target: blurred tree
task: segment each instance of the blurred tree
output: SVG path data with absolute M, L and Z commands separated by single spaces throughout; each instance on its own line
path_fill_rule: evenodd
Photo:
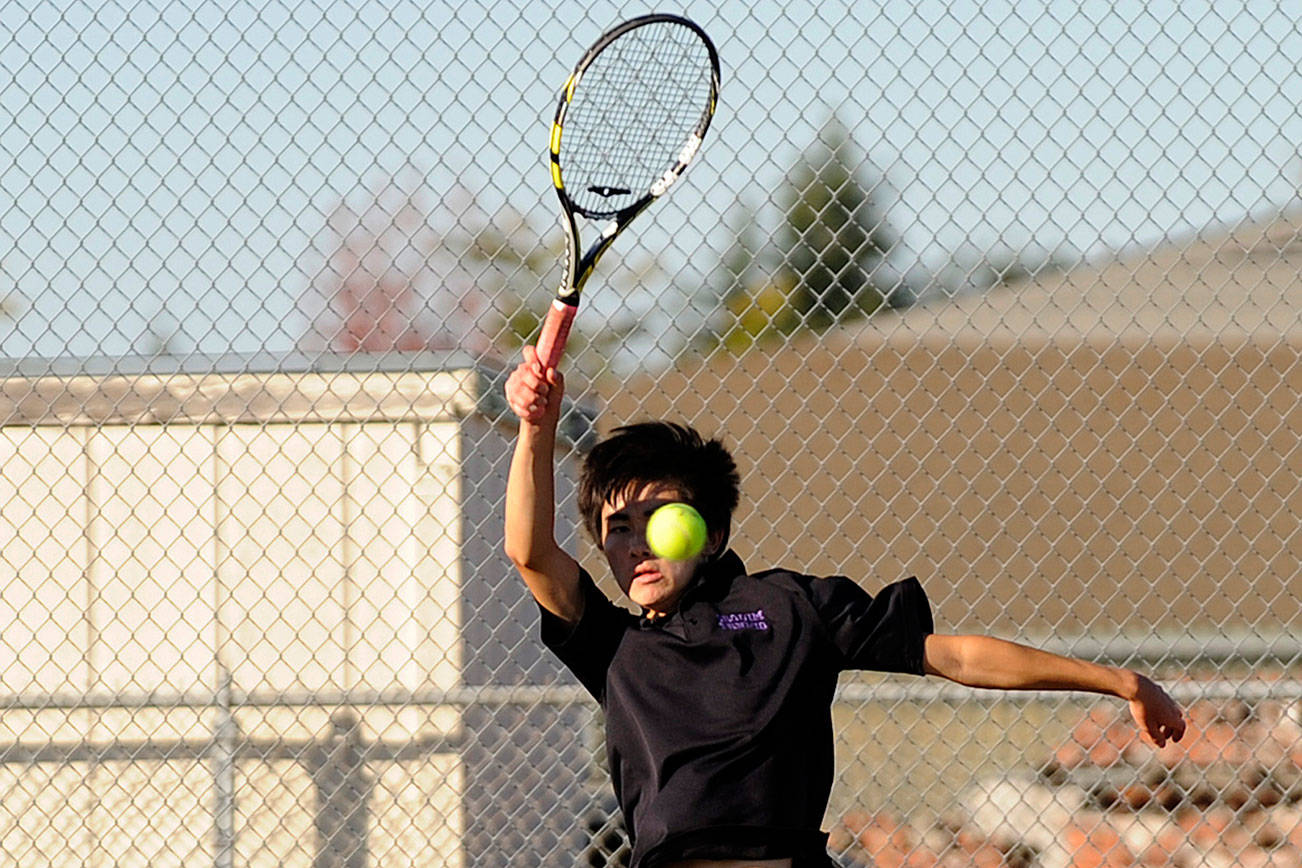
M 709 283 L 723 300 L 713 328 L 703 335 L 701 343 L 708 345 L 718 342 L 731 351 L 741 351 L 753 343 L 762 342 L 796 330 L 801 324 L 799 311 L 792 306 L 792 282 L 787 274 L 772 275 L 772 259 L 759 235 L 758 215 L 755 208 L 743 205 L 726 214 L 725 223 L 732 238 L 729 249 L 721 259 Z
M 463 249 L 463 263 L 469 264 L 480 277 L 480 286 L 489 287 L 502 315 L 493 345 L 498 351 L 514 355 L 523 345 L 535 343 L 560 281 L 565 238 L 559 230 L 545 239 L 522 215 L 509 208 L 498 212 L 492 219 L 478 219 Z M 584 313 L 577 318 L 565 349 L 567 371 L 594 378 L 610 370 L 624 371 L 637 365 L 638 355 L 629 348 L 645 338 L 660 343 L 647 313 L 656 306 L 652 289 L 664 285 L 669 278 L 655 258 L 618 251 L 603 260 L 590 285 L 600 294 L 584 301 Z
M 475 356 L 514 356 L 522 344 L 534 341 L 560 278 L 561 234 L 545 239 L 524 215 L 508 206 L 489 214 L 470 192 L 460 187 L 439 198 L 426 186 L 423 173 L 408 167 L 355 207 L 345 199 L 333 209 L 322 232 L 302 259 L 301 268 L 313 278 L 299 305 L 309 323 L 298 344 L 308 351 L 369 352 L 461 349 Z M 591 308 L 576 326 L 566 352 L 573 365 L 594 376 L 642 324 L 642 318 L 626 305 L 603 317 Z M 602 278 L 622 300 L 638 288 L 664 277 L 656 263 L 612 258 Z
M 857 154 L 847 128 L 833 117 L 799 159 L 774 198 L 783 217 L 768 246 L 757 241 L 757 211 L 743 207 L 728 218 L 735 238 L 716 272 L 715 287 L 721 293 L 725 320 L 716 331 L 719 341 L 734 352 L 756 342 L 806 329 L 820 330 L 837 323 L 872 314 L 883 306 L 909 304 L 914 297 L 890 259 L 899 239 L 879 202 L 885 181 L 864 176 L 865 160 Z
M 732 239 L 709 281 L 710 289 L 721 301 L 708 333 L 696 342 L 696 349 L 707 351 L 717 344 L 735 353 L 751 345 L 807 329 L 818 330 L 872 314 L 885 307 L 898 308 L 934 298 L 947 298 L 1016 283 L 1079 263 L 1081 255 L 1064 244 L 1050 250 L 1030 241 L 1016 248 L 1001 243 L 984 250 L 965 245 L 938 268 L 916 262 L 907 270 L 900 263 L 902 243 L 881 203 L 888 197 L 886 181 L 866 174 L 866 159 L 857 153 L 847 128 L 834 117 L 824 126 L 813 145 L 807 148 L 773 198 L 782 219 L 765 239 L 759 209 L 743 203 L 724 220 Z
M 301 305 L 310 323 L 298 343 L 310 350 L 360 351 L 464 349 L 478 355 L 491 349 L 493 328 L 491 299 L 473 275 L 460 266 L 468 242 L 462 221 L 453 219 L 441 233 L 430 219 L 434 206 L 420 174 L 410 167 L 367 196 L 360 209 L 344 199 L 336 206 L 305 258 L 304 270 L 312 275 L 310 287 Z M 445 267 L 449 254 L 454 267 Z
M 856 154 L 848 129 L 834 117 L 823 129 L 814 145 L 805 151 L 777 196 L 786 219 L 774 239 L 782 252 L 781 270 L 788 272 L 793 286 L 790 302 L 804 326 L 817 329 L 874 312 L 896 293 L 901 281 L 885 266 L 898 239 L 876 199 L 882 189 L 882 180 L 866 178 L 860 168 L 866 162 Z

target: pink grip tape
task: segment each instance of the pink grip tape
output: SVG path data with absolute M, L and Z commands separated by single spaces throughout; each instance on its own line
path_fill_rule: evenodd
M 536 349 L 538 356 L 545 368 L 553 368 L 557 366 L 562 355 L 577 309 L 577 305 L 571 305 L 557 299 L 553 301 L 540 333 Z

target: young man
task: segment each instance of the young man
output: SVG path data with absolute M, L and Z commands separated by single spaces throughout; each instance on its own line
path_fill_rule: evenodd
M 593 449 L 584 463 L 579 494 L 581 516 L 625 594 L 642 609 L 640 617 L 612 604 L 554 537 L 553 456 L 564 379 L 556 369 L 544 370 L 530 347 L 506 385 L 508 402 L 521 421 L 507 489 L 506 550 L 541 609 L 543 639 L 603 706 L 613 785 L 633 843 L 633 868 L 823 868 L 831 865 L 821 824 L 833 780 L 833 739 L 830 708 L 839 671 L 857 669 L 936 675 L 977 688 L 1088 690 L 1125 699 L 1143 736 L 1158 747 L 1183 736 L 1184 722 L 1178 706 L 1154 682 L 1133 672 L 1070 659 L 993 638 L 934 634 L 928 601 L 916 578 L 894 583 L 872 597 L 847 577 L 815 578 L 779 569 L 750 574 L 726 546 L 740 479 L 727 449 L 683 426 L 654 422 L 622 428 Z M 683 562 L 657 558 L 646 543 L 646 521 L 656 508 L 671 501 L 691 503 L 707 521 L 707 543 L 699 555 Z

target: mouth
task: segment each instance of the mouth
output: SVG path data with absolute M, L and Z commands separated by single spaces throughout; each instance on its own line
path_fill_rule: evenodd
M 649 582 L 654 581 L 662 577 L 662 573 L 658 567 L 654 562 L 643 562 L 636 566 L 633 573 L 633 578 L 634 582 Z

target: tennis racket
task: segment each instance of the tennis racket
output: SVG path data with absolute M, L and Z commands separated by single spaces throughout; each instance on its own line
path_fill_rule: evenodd
M 544 321 L 536 350 L 545 367 L 555 367 L 562 355 L 579 303 L 580 293 L 602 255 L 632 220 L 672 187 L 697 154 L 714 112 L 720 80 L 717 50 L 701 28 L 685 18 L 661 13 L 632 18 L 607 31 L 582 57 L 562 89 L 550 137 L 551 176 L 560 203 L 567 244 L 563 281 Z M 581 250 L 578 217 L 607 221 L 589 248 Z

